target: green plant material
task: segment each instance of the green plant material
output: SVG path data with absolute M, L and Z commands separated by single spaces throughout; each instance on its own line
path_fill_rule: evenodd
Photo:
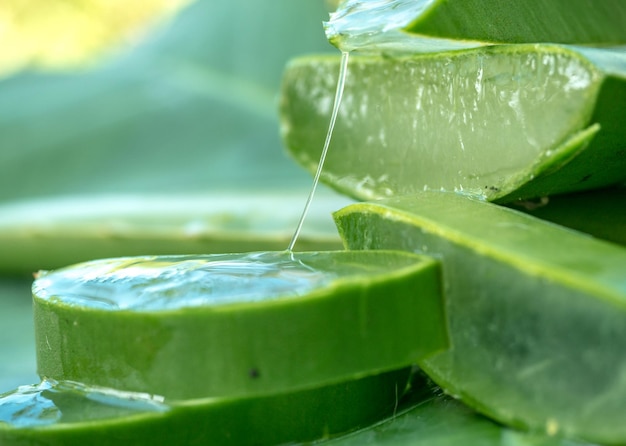
M 422 379 L 412 384 L 414 388 L 409 391 L 393 416 L 382 422 L 359 431 L 320 443 L 326 446 L 448 446 L 453 445 L 476 446 L 583 446 L 583 443 L 557 437 L 551 437 L 538 433 L 528 433 L 504 427 L 484 417 L 450 397 L 443 395 L 438 388 L 431 389 Z
M 286 248 L 299 218 L 306 193 L 303 189 L 302 194 L 272 193 L 189 195 L 112 196 L 87 198 L 74 197 L 21 201 L 0 205 L 0 245 L 5 255 L 0 255 L 0 271 L 5 274 L 29 274 L 42 269 L 53 269 L 96 258 L 142 255 L 195 254 L 273 250 L 281 250 Z M 309 214 L 297 247 L 302 250 L 326 250 L 341 249 L 341 243 L 329 213 L 347 204 L 346 200 L 329 194 L 319 194 Z
M 110 259 L 85 263 L 41 275 L 33 286 L 38 373 L 43 377 L 79 382 L 130 391 L 153 393 L 176 399 L 267 394 L 332 383 L 406 366 L 447 346 L 447 338 L 441 304 L 438 262 L 431 259 L 400 252 L 370 253 L 356 252 L 290 253 L 285 251 L 269 253 Z
M 35 357 L 32 310 L 31 287 L 33 280 L 0 278 L 0 393 L 13 388 L 25 382 L 33 382 L 37 379 Z
M 45 382 L 37 386 L 25 386 L 0 398 L 0 442 L 3 446 L 26 445 L 65 446 L 79 445 L 108 446 L 117 443 L 152 446 L 156 444 L 184 445 L 197 444 L 233 446 L 260 445 L 272 445 L 314 440 L 365 426 L 391 413 L 407 383 L 408 368 L 322 387 L 280 394 L 241 398 L 211 399 L 197 399 L 185 401 L 163 402 L 153 396 L 127 393 L 105 388 L 92 388 L 72 382 Z
M 520 2 L 515 0 L 425 0 L 431 5 L 406 28 L 407 32 L 447 38 L 509 43 L 546 42 L 581 44 L 617 45 L 626 43 L 626 4 L 620 0 L 605 1 L 590 3 L 585 0 L 554 0 L 547 2 L 540 0 Z
M 321 21 L 328 16 L 322 1 L 294 2 L 290 0 L 193 2 L 166 26 L 146 38 L 142 44 L 88 71 L 57 73 L 22 72 L 0 82 L 0 201 L 62 195 L 114 193 L 186 193 L 202 191 L 289 189 L 308 187 L 310 180 L 283 154 L 277 130 L 276 97 L 285 61 L 298 53 L 331 49 L 322 32 Z
M 502 45 L 459 51 L 394 57 L 372 56 L 352 56 L 350 61 L 344 98 L 321 180 L 338 190 L 359 199 L 370 199 L 417 192 L 425 189 L 463 192 L 502 202 L 599 187 L 624 181 L 626 174 L 626 128 L 623 124 L 626 100 L 626 53 L 617 51 L 585 50 L 549 45 Z M 339 55 L 297 58 L 288 67 L 284 77 L 281 105 L 283 137 L 292 156 L 309 171 L 315 170 L 324 138 L 339 65 Z
M 626 441 L 626 427 L 623 422 L 626 411 L 625 350 L 626 344 L 626 249 L 503 207 L 453 193 L 425 192 L 411 196 L 391 198 L 377 203 L 354 204 L 336 213 L 335 217 L 346 246 L 352 249 L 401 249 L 429 254 L 442 260 L 445 304 L 451 349 L 419 362 L 421 366 L 438 384 L 476 409 L 505 424 L 603 443 L 622 444 Z
M 571 194 L 547 197 L 537 200 L 513 202 L 509 206 L 539 218 L 578 230 L 603 239 L 626 246 L 626 188 L 611 188 L 592 191 L 582 192 Z
M 332 44 L 343 50 L 354 50 L 367 51 L 378 50 L 419 49 L 426 50 L 447 45 L 452 46 L 483 45 L 487 43 L 540 43 L 544 42 L 574 44 L 617 45 L 626 43 L 626 6 L 619 0 L 613 0 L 591 3 L 584 0 L 559 0 L 550 2 L 534 1 L 520 2 L 513 0 L 387 0 L 372 2 L 346 0 L 341 3 L 325 25 L 327 37 Z
M 415 0 L 387 0 L 371 2 L 367 2 L 356 0 L 348 0 L 341 3 L 337 10 L 330 14 L 330 20 L 324 23 L 325 32 L 329 42 L 342 51 L 357 51 L 365 53 L 398 52 L 429 52 L 455 49 L 485 45 L 485 42 L 444 39 L 420 36 L 404 32 L 415 18 L 423 14 L 429 5 L 429 1 Z

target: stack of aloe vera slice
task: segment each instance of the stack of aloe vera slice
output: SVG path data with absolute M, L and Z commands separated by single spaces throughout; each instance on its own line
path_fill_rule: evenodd
M 43 444 L 47 445 L 112 444 L 122 439 L 130 444 L 171 444 L 270 445 L 314 440 L 364 427 L 392 413 L 406 389 L 412 364 L 448 347 L 441 297 L 438 261 L 406 252 L 339 251 L 300 253 L 284 251 L 239 254 L 133 257 L 96 260 L 40 274 L 33 287 L 38 372 L 43 380 L 42 384 L 21 387 L 0 397 L 0 443 L 4 445 Z
M 626 58 L 620 49 L 592 47 L 625 44 L 624 3 L 614 0 L 590 7 L 587 2 L 496 2 L 417 0 L 357 2 L 345 1 L 328 25 L 330 40 L 344 50 L 362 49 L 368 54 L 351 57 L 346 91 L 323 179 L 336 189 L 359 199 L 382 198 L 378 202 L 353 204 L 333 214 L 347 251 L 293 253 L 289 252 L 131 257 L 91 261 L 40 274 L 33 289 L 39 385 L 24 386 L 0 396 L 0 445 L 167 444 L 272 445 L 318 440 L 361 428 L 365 430 L 328 441 L 337 445 L 479 444 L 483 445 L 534 444 L 571 446 L 581 441 L 609 444 L 626 444 L 626 251 L 623 247 L 541 219 L 552 201 L 564 203 L 546 218 L 619 241 L 612 228 L 625 227 L 617 211 L 610 222 L 584 218 L 586 209 L 570 214 L 591 190 L 626 182 L 626 132 L 625 128 Z M 286 71 L 282 101 L 283 133 L 293 156 L 311 170 L 318 162 L 340 57 L 312 57 L 295 60 Z M 599 193 L 606 210 L 625 202 L 622 188 Z M 553 198 L 553 194 L 579 192 L 573 200 Z
M 622 26 L 626 12 L 624 2 L 604 1 L 592 6 L 584 2 L 524 2 L 464 2 L 448 1 L 346 3 L 327 26 L 330 40 L 343 51 L 351 51 L 343 103 L 321 180 L 356 199 L 380 201 L 351 205 L 334 214 L 347 249 L 400 249 L 433 256 L 442 262 L 443 291 L 451 348 L 419 363 L 420 367 L 447 393 L 490 418 L 511 427 L 555 436 L 607 444 L 626 444 L 626 268 L 626 251 L 623 246 L 626 166 L 626 28 Z M 307 56 L 294 60 L 285 72 L 281 106 L 283 135 L 291 155 L 307 169 L 314 170 L 325 129 L 321 122 L 326 117 L 340 61 L 338 56 Z

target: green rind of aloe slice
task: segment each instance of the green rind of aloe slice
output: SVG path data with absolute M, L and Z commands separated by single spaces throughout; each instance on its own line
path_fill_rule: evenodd
M 445 302 L 451 349 L 420 362 L 424 370 L 446 391 L 504 424 L 610 444 L 623 444 L 626 440 L 626 427 L 623 422 L 626 411 L 626 361 L 623 353 L 626 346 L 626 249 L 503 207 L 451 193 L 425 192 L 411 196 L 391 198 L 380 202 L 350 205 L 334 215 L 346 246 L 352 249 L 401 249 L 428 254 L 442 259 Z
M 409 376 L 409 369 L 402 369 L 362 378 L 304 390 L 253 397 L 210 399 L 196 399 L 181 401 L 155 401 L 153 396 L 132 394 L 104 388 L 94 388 L 71 382 L 43 383 L 38 386 L 24 386 L 16 391 L 0 395 L 0 443 L 4 446 L 40 445 L 44 446 L 106 446 L 121 444 L 137 446 L 211 444 L 227 446 L 272 445 L 316 440 L 365 427 L 391 414 L 403 393 Z
M 536 432 L 526 432 L 509 428 L 488 419 L 449 396 L 442 393 L 440 389 L 429 384 L 418 374 L 414 375 L 411 388 L 401 402 L 394 415 L 383 421 L 367 428 L 320 443 L 326 446 L 447 446 L 455 445 L 476 446 L 592 446 L 584 443 Z
M 321 179 L 338 190 L 357 199 L 370 199 L 429 190 L 449 190 L 481 196 L 491 201 L 503 202 L 600 187 L 625 181 L 626 175 L 626 129 L 623 125 L 626 100 L 626 56 L 619 51 L 586 50 L 569 47 L 537 44 L 533 45 L 503 45 L 442 53 L 401 56 L 351 56 L 344 97 Z M 287 147 L 292 156 L 309 171 L 315 170 L 324 138 L 339 65 L 339 56 L 309 56 L 292 61 L 284 75 L 281 104 L 282 132 Z
M 264 395 L 333 383 L 407 366 L 448 346 L 441 299 L 439 263 L 431 258 L 400 252 L 337 252 L 297 253 L 283 252 L 221 255 L 110 259 L 85 263 L 41 275 L 34 284 L 34 315 L 38 373 L 44 377 L 137 392 L 156 394 L 175 399 Z M 222 273 L 229 264 L 235 266 L 233 272 Z

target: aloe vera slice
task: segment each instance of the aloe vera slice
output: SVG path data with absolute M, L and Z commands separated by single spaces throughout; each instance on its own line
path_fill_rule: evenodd
M 615 51 L 585 50 L 549 45 L 502 45 L 460 51 L 393 57 L 351 56 L 343 101 L 321 179 L 338 190 L 358 199 L 370 199 L 417 192 L 425 189 L 459 191 L 502 202 L 599 187 L 624 181 L 626 174 L 626 129 L 624 122 L 626 98 L 626 53 Z M 281 105 L 283 138 L 292 156 L 309 171 L 314 171 L 324 137 L 339 64 L 339 56 L 309 56 L 292 61 L 284 76 Z
M 538 200 L 515 202 L 511 203 L 510 207 L 524 212 L 539 218 L 572 228 L 606 240 L 626 246 L 626 188 L 611 188 L 542 198 Z
M 454 445 L 473 446 L 592 446 L 588 444 L 539 433 L 531 433 L 507 428 L 482 416 L 465 405 L 444 394 L 436 387 L 430 387 L 420 379 L 414 384 L 417 388 L 411 389 L 401 402 L 394 415 L 377 424 L 343 436 L 319 443 L 325 446 L 450 446 Z
M 591 3 L 584 0 L 560 0 L 545 2 L 540 0 L 521 2 L 510 0 L 389 0 L 366 2 L 356 0 L 347 0 L 342 2 L 326 24 L 326 31 L 329 41 L 342 50 L 400 47 L 399 45 L 416 45 L 413 36 L 439 39 L 470 40 L 478 42 L 519 43 L 547 42 L 577 44 L 617 45 L 626 43 L 626 6 L 621 0 L 614 0 Z
M 138 257 L 93 261 L 41 275 L 34 285 L 34 310 L 38 371 L 41 377 L 81 382 L 129 391 L 153 393 L 176 399 L 267 394 L 330 383 L 402 367 L 446 347 L 447 341 L 440 299 L 438 262 L 406 253 L 356 253 L 339 251 L 314 253 L 273 252 L 223 255 Z
M 28 274 L 41 269 L 53 269 L 97 258 L 143 255 L 196 254 L 274 250 L 282 250 L 287 246 L 300 215 L 303 199 L 307 194 L 303 193 L 263 193 L 246 195 L 230 193 L 195 196 L 104 196 L 87 198 L 71 197 L 14 202 L 0 205 L 0 271 L 6 274 Z M 329 193 L 320 194 L 310 213 L 297 246 L 299 250 L 326 250 L 341 249 L 341 244 L 329 212 L 347 204 L 346 199 Z
M 0 396 L 0 443 L 4 446 L 31 445 L 54 446 L 131 444 L 135 446 L 162 444 L 176 444 L 237 445 L 273 445 L 314 440 L 366 426 L 392 413 L 409 375 L 408 368 L 326 386 L 280 394 L 241 398 L 207 399 L 195 399 L 183 401 L 168 401 L 153 395 L 139 394 L 69 382 L 46 381 L 34 386 L 25 386 Z
M 391 198 L 377 203 L 354 204 L 337 212 L 335 218 L 346 245 L 352 249 L 402 249 L 430 254 L 442 260 L 445 304 L 451 349 L 419 362 L 422 368 L 442 387 L 480 411 L 506 424 L 605 443 L 620 444 L 626 442 L 626 427 L 623 422 L 626 411 L 626 357 L 626 250 L 622 248 L 503 207 L 451 193 L 424 192 L 413 196 Z

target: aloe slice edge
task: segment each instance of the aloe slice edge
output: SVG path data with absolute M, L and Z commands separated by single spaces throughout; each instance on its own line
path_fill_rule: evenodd
M 620 444 L 626 441 L 626 431 L 621 421 L 626 410 L 626 388 L 623 381 L 626 316 L 626 249 L 496 205 L 450 193 L 432 192 L 349 206 L 334 214 L 344 241 L 350 249 L 401 249 L 428 254 L 442 258 L 445 301 L 451 348 L 419 363 L 440 386 L 478 410 L 506 424 L 608 444 Z
M 501 202 L 600 187 L 624 181 L 626 162 L 623 154 L 626 135 L 620 119 L 623 114 L 623 98 L 626 94 L 626 65 L 621 75 L 614 73 L 620 64 L 611 65 L 601 56 L 587 57 L 587 53 L 570 47 L 538 45 L 504 45 L 451 52 L 391 57 L 370 56 L 352 57 L 349 65 L 344 99 L 321 180 L 347 195 L 364 200 L 414 193 L 426 189 L 455 191 L 481 196 L 488 200 Z M 325 132 L 329 102 L 332 97 L 339 57 L 323 56 L 297 59 L 286 70 L 281 101 L 282 131 L 286 146 L 295 160 L 311 171 L 315 168 Z
M 38 374 L 61 381 L 69 380 L 128 391 L 151 393 L 175 399 L 270 394 L 321 385 L 407 366 L 447 346 L 439 284 L 438 261 L 401 252 L 375 253 L 338 251 L 332 252 L 296 253 L 281 252 L 194 256 L 131 257 L 88 262 L 41 275 L 33 285 Z

